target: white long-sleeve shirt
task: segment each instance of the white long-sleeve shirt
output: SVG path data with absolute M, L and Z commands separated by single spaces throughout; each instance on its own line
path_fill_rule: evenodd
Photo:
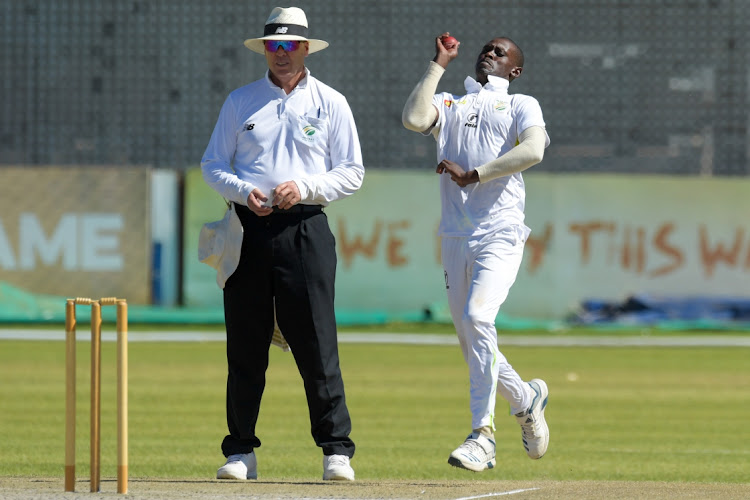
M 508 94 L 509 80 L 489 75 L 487 84 L 483 86 L 471 77 L 465 79 L 466 95 L 458 96 L 448 93 L 435 94 L 432 102 L 439 111 L 439 118 L 436 125 L 430 132 L 436 138 L 438 162 L 448 159 L 470 170 L 502 156 L 516 145 L 520 133 L 532 126 L 546 127 L 538 100 L 530 96 L 519 94 Z M 440 176 L 442 215 L 439 230 L 440 236 L 478 236 L 496 231 L 510 225 L 524 225 L 525 189 L 523 178 L 520 172 L 481 183 L 475 183 L 462 188 L 452 181 L 449 175 Z M 550 143 L 547 136 L 545 147 Z
M 364 168 L 358 134 L 350 107 L 342 94 L 311 76 L 306 68 L 306 75 L 288 95 L 271 81 L 269 71 L 263 78 L 230 92 L 223 106 L 201 163 L 202 174 L 205 181 L 227 200 L 246 205 L 248 196 L 256 187 L 271 199 L 273 188 L 283 182 L 294 180 L 300 190 L 301 203 L 327 206 L 330 202 L 350 196 L 360 188 L 364 177 Z

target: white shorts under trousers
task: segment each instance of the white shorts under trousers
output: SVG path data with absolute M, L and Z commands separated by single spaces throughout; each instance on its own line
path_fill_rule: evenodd
M 509 227 L 492 234 L 478 238 L 458 237 L 442 237 L 442 261 L 445 273 L 446 289 L 453 321 L 464 357 L 469 367 L 470 385 L 470 404 L 472 416 L 472 430 L 487 426 L 495 430 L 494 415 L 497 390 L 508 401 L 512 415 L 527 409 L 531 402 L 530 390 L 499 350 L 495 322 L 499 310 L 516 278 L 520 266 L 528 229 L 524 225 Z

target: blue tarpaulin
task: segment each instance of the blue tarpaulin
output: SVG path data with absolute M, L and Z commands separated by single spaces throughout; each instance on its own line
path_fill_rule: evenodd
M 643 294 L 630 296 L 620 302 L 591 299 L 583 301 L 580 309 L 568 318 L 570 323 L 591 325 L 607 323 L 632 324 L 641 324 L 648 325 L 658 323 L 676 321 L 689 321 L 750 322 L 750 299 L 725 297 L 660 297 Z

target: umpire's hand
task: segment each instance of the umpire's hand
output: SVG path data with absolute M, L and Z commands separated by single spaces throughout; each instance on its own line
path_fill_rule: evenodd
M 261 191 L 257 188 L 250 193 L 247 199 L 247 205 L 250 210 L 254 213 L 259 216 L 266 216 L 272 213 L 273 211 L 272 207 L 264 205 L 268 200 L 268 197 Z

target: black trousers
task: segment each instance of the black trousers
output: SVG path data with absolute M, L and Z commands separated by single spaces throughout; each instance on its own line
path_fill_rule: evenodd
M 224 292 L 228 371 L 226 406 L 229 433 L 222 442 L 224 456 L 250 452 L 262 444 L 256 434 L 256 427 L 269 359 L 269 349 L 274 327 L 274 301 L 278 325 L 289 345 L 304 384 L 309 411 L 312 436 L 325 455 L 339 454 L 353 457 L 355 446 L 350 438 L 351 422 L 345 399 L 344 386 L 340 370 L 334 309 L 334 287 L 336 267 L 335 239 L 330 230 L 326 216 L 319 207 L 298 205 L 287 211 L 279 211 L 265 217 L 258 217 L 246 207 L 234 204 L 245 231 L 239 267 L 226 282 Z

